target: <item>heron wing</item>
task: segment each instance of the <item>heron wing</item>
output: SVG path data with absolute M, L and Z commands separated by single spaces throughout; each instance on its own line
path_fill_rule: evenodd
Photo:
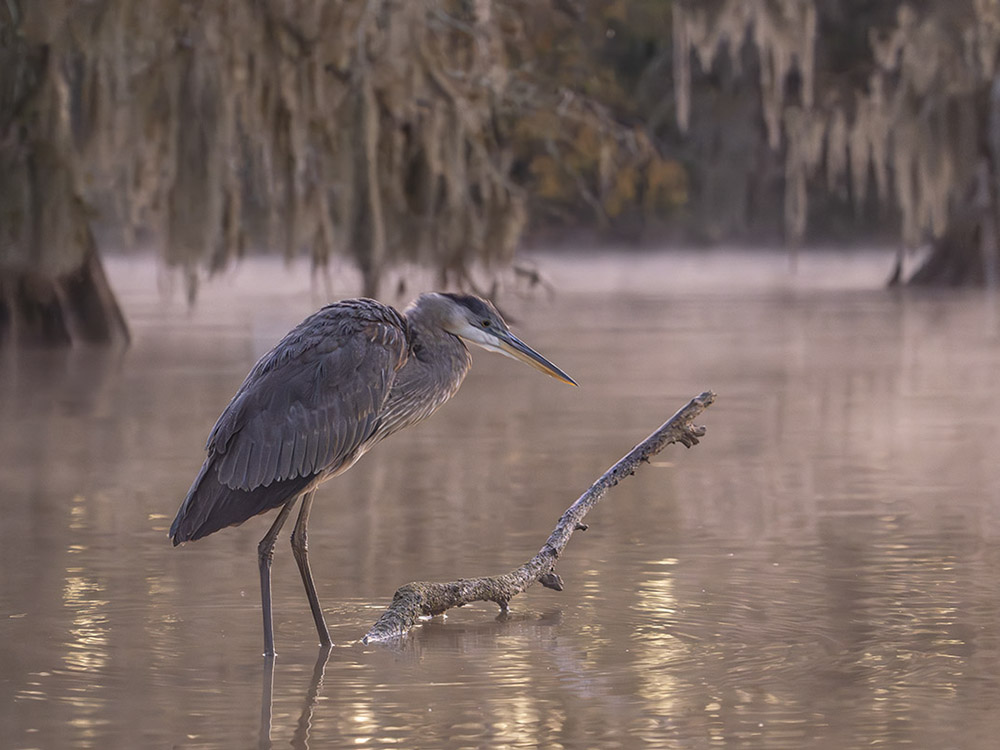
M 406 323 L 394 309 L 369 300 L 352 300 L 328 306 L 299 325 L 257 363 L 212 430 L 207 447 L 220 483 L 232 489 L 251 490 L 277 482 L 334 470 L 348 461 L 374 432 L 397 371 L 407 357 Z

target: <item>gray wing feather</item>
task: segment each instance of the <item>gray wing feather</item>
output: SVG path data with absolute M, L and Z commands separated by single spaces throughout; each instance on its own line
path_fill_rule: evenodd
M 405 323 L 395 310 L 367 300 L 361 309 L 357 301 L 328 306 L 298 326 L 255 366 L 216 424 L 208 440 L 209 455 L 214 457 L 219 481 L 233 489 L 250 490 L 276 482 L 339 468 L 374 432 L 396 373 L 408 356 Z
M 331 454 L 330 426 L 327 421 L 320 418 L 319 423 L 317 427 L 316 448 L 317 459 Z M 348 443 L 340 443 L 343 445 L 348 445 Z
M 295 439 L 294 451 L 292 455 L 292 464 L 296 466 L 302 466 L 305 458 L 306 439 L 303 436 L 296 434 Z
M 292 455 L 294 451 L 294 434 L 292 440 L 282 442 L 280 449 L 280 456 L 277 465 L 277 472 L 279 476 L 290 476 L 291 470 Z
M 266 486 L 270 484 L 274 479 L 289 478 L 280 476 L 277 472 L 278 462 L 282 441 L 266 441 L 263 446 L 264 454 L 264 458 L 261 463 L 260 476 L 260 484 Z
M 306 452 L 305 459 L 302 466 L 308 470 L 317 465 L 319 453 L 318 428 L 318 414 L 311 413 L 306 415 L 303 425 L 303 430 L 299 436 L 306 440 Z

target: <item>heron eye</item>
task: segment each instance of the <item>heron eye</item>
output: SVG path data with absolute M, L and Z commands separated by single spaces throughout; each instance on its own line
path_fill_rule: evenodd
M 487 328 L 491 327 L 492 323 L 489 319 L 485 319 L 481 321 L 481 323 L 482 327 Z

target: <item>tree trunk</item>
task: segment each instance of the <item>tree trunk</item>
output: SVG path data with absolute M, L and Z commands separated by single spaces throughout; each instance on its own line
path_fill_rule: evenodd
M 953 211 L 943 235 L 935 240 L 930 254 L 921 266 L 912 275 L 907 282 L 910 286 L 973 287 L 996 286 L 997 255 L 995 202 L 992 196 L 992 172 L 988 159 L 982 159 L 974 183 L 967 191 L 965 200 Z
M 64 273 L 54 275 L 30 269 L 17 270 L 0 267 L 0 345 L 35 346 L 55 346 L 79 343 L 129 343 L 127 324 L 108 283 L 98 252 L 92 246 L 79 266 Z
M 76 343 L 127 343 L 127 326 L 104 273 L 89 222 L 88 210 L 76 185 L 68 89 L 47 44 L 29 41 L 27 36 L 16 33 L 10 19 L 0 12 L 0 345 L 66 345 Z
M 952 217 L 943 236 L 935 241 L 930 254 L 920 267 L 915 271 L 906 283 L 911 286 L 939 286 L 943 287 L 982 286 L 985 282 L 984 267 L 978 239 L 981 229 L 978 212 L 967 210 L 958 213 Z
M 997 237 L 1000 226 L 1000 72 L 990 84 L 985 110 L 985 124 L 980 156 L 976 166 L 974 177 L 957 208 L 953 210 L 944 234 L 934 242 L 931 254 L 907 282 L 912 286 L 974 286 L 996 288 L 1000 269 L 1000 242 Z

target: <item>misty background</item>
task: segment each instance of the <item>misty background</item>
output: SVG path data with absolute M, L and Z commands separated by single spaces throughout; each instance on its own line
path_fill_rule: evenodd
M 997 299 L 1000 137 L 1000 4 L 992 1 L 797 0 L 0 0 L 0 745 L 14 749 L 159 747 L 584 748 L 993 748 L 1000 728 L 1000 477 L 1000 303 Z M 292 326 L 330 300 L 367 293 L 399 307 L 426 289 L 466 290 L 493 298 L 519 335 L 581 383 L 574 389 L 479 350 L 463 389 L 432 418 L 390 439 L 318 492 L 309 535 L 313 573 L 336 646 L 321 653 L 285 536 L 279 539 L 273 569 L 277 660 L 261 660 L 256 548 L 271 519 L 262 517 L 175 550 L 166 531 L 202 461 L 206 435 L 248 371 Z M 703 416 L 707 436 L 691 451 L 673 445 L 609 493 L 558 561 L 564 592 L 535 587 L 513 601 L 509 617 L 477 604 L 421 624 L 391 647 L 359 642 L 402 583 L 503 573 L 535 554 L 563 510 L 597 477 L 687 401 L 710 388 L 719 398 Z

